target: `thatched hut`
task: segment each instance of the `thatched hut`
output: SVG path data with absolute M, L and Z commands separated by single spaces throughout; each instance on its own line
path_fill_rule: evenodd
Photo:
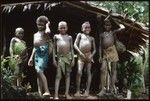
M 63 1 L 59 2 L 43 1 L 35 1 L 25 2 L 25 0 L 23 0 L 19 2 L 11 2 L 4 1 L 1 6 L 1 12 L 2 16 L 1 23 L 1 39 L 2 46 L 1 49 L 1 53 L 6 55 L 5 56 L 9 55 L 8 47 L 11 39 L 14 35 L 15 28 L 19 27 L 23 27 L 25 31 L 24 39 L 27 43 L 29 55 L 31 53 L 33 45 L 32 40 L 33 42 L 33 34 L 37 31 L 36 24 L 35 22 L 37 17 L 41 15 L 46 15 L 49 19 L 51 21 L 51 25 L 50 27 L 52 32 L 51 35 L 52 36 L 57 33 L 58 33 L 57 29 L 57 25 L 59 21 L 63 20 L 67 22 L 69 27 L 68 33 L 73 37 L 74 41 L 77 34 L 77 33 L 81 31 L 81 25 L 84 21 L 88 21 L 91 23 L 92 29 L 92 33 L 91 35 L 95 38 L 96 42 L 97 52 L 95 56 L 95 62 L 93 65 L 92 71 L 93 75 L 93 80 L 91 89 L 98 89 L 99 79 L 99 69 L 98 56 L 99 33 L 103 32 L 103 27 L 99 27 L 103 25 L 103 21 L 106 16 L 107 16 L 108 12 L 109 11 L 99 8 L 98 8 L 85 2 L 79 1 Z M 113 20 L 113 29 L 117 29 L 119 27 L 115 22 L 121 23 L 125 25 L 126 29 L 126 31 L 122 33 L 118 33 L 117 35 L 119 39 L 127 48 L 127 49 L 131 50 L 138 47 L 139 44 L 144 45 L 145 45 L 146 41 L 149 37 L 149 29 L 143 25 L 140 24 L 129 19 L 125 19 L 122 15 L 117 14 L 113 14 L 112 16 Z M 46 71 L 46 74 L 48 78 L 49 87 L 53 89 L 54 91 L 55 68 L 52 64 L 52 60 L 50 59 L 49 67 Z M 36 77 L 34 69 L 30 68 L 27 69 L 28 73 L 27 81 L 33 82 L 32 83 L 32 87 L 34 88 L 36 84 Z M 76 71 L 77 69 L 75 64 L 75 68 L 73 68 L 71 83 L 72 90 L 73 88 L 74 90 L 75 82 L 75 77 Z M 98 19 L 97 20 L 97 15 L 98 15 L 102 16 Z M 99 22 L 99 26 L 98 25 Z

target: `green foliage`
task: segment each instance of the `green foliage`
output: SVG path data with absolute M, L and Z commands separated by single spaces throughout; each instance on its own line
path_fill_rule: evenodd
M 16 43 L 15 44 L 14 49 L 13 49 L 15 54 L 19 55 L 23 53 L 23 52 L 26 48 L 26 45 L 22 42 L 18 42 Z
M 14 74 L 14 70 L 13 69 L 9 67 L 9 63 L 10 57 L 5 57 L 4 59 L 1 55 L 1 99 L 10 99 L 21 98 L 25 98 L 26 96 L 27 91 L 32 87 L 28 84 L 24 86 L 26 87 L 17 87 L 13 85 L 14 77 L 13 72 Z
M 97 7 L 102 7 L 108 10 L 110 10 L 110 9 L 115 13 L 124 14 L 128 12 L 128 14 L 129 18 L 133 18 L 140 22 L 145 23 L 149 22 L 149 1 L 89 1 L 89 3 L 95 5 Z

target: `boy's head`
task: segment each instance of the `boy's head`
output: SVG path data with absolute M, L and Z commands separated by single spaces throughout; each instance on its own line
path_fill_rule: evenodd
M 24 35 L 24 29 L 20 27 L 18 27 L 17 29 L 16 27 L 15 33 L 16 37 L 19 37 L 17 38 L 22 39 Z
M 111 25 L 110 19 L 109 21 L 108 19 L 104 21 L 104 27 L 106 31 L 110 31 L 112 26 Z
M 82 28 L 81 29 L 83 33 L 88 34 L 91 32 L 91 27 L 89 21 L 87 21 L 82 24 Z
M 63 21 L 61 21 L 61 23 L 60 21 L 58 25 L 58 29 L 60 33 L 61 34 L 66 34 L 66 33 L 68 29 L 67 22 Z
M 38 30 L 41 31 L 45 30 L 46 26 L 47 21 L 48 23 L 48 18 L 45 16 L 41 16 L 37 18 L 36 22 Z

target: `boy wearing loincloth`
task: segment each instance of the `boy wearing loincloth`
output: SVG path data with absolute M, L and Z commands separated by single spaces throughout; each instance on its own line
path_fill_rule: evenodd
M 11 64 L 15 64 L 10 66 L 15 66 L 14 69 L 15 67 L 14 75 L 16 76 L 15 81 L 15 86 L 17 81 L 17 86 L 21 86 L 22 78 L 22 73 L 26 63 L 27 63 L 28 56 L 26 42 L 22 39 L 24 35 L 24 29 L 19 27 L 20 28 L 16 28 L 15 33 L 16 36 L 11 39 L 9 50 L 11 58 L 10 63 Z
M 69 94 L 70 79 L 70 75 L 71 69 L 74 65 L 74 53 L 72 41 L 72 37 L 71 36 L 67 34 L 68 27 L 66 22 L 64 21 L 60 21 L 62 22 L 59 22 L 58 26 L 59 34 L 54 35 L 54 40 L 53 57 L 53 63 L 57 69 L 56 75 L 55 86 L 55 92 L 54 99 L 59 99 L 58 94 L 59 87 L 60 81 L 62 77 L 62 74 L 64 74 L 66 79 L 66 86 L 65 95 L 67 99 L 71 99 L 72 98 Z M 56 60 L 57 58 L 57 62 Z
M 46 96 L 50 96 L 50 92 L 49 91 L 46 77 L 44 73 L 44 70 L 47 68 L 49 56 L 49 51 L 51 48 L 49 45 L 50 36 L 49 38 L 50 29 L 49 27 L 50 23 L 47 17 L 45 16 L 41 16 L 37 18 L 36 22 L 38 30 L 38 32 L 34 34 L 34 48 L 33 48 L 31 56 L 28 62 L 29 67 L 30 66 L 33 66 L 33 58 L 34 56 L 34 61 L 35 67 L 37 74 L 37 78 L 38 92 L 41 97 L 41 95 Z M 43 87 L 44 89 L 44 94 L 43 91 Z
M 104 94 L 106 90 L 105 91 L 106 81 L 106 72 L 107 70 L 110 76 L 110 86 L 111 92 L 115 92 L 116 93 L 115 83 L 116 81 L 116 76 L 117 70 L 116 72 L 117 61 L 119 60 L 118 55 L 115 44 L 117 39 L 115 33 L 118 32 L 122 31 L 124 28 L 124 26 L 122 25 L 119 26 L 122 27 L 118 29 L 113 31 L 111 29 L 111 23 L 109 17 L 110 19 L 110 12 L 109 14 L 105 20 L 104 19 L 104 24 L 105 32 L 104 32 L 101 34 L 100 35 L 99 53 L 99 62 L 102 63 L 100 76 L 101 78 L 101 91 L 96 95 L 100 96 L 104 96 L 102 95 Z M 109 89 L 108 87 L 109 83 L 107 86 L 107 89 Z M 108 81 L 108 78 L 107 79 Z
M 80 93 L 80 85 L 82 73 L 82 71 L 85 64 L 86 66 L 88 76 L 87 85 L 85 92 L 83 95 L 85 96 L 89 96 L 89 91 L 91 83 L 91 68 L 92 64 L 94 61 L 93 62 L 93 57 L 96 52 L 95 44 L 95 40 L 94 37 L 90 36 L 91 28 L 90 23 L 88 22 L 84 22 L 82 25 L 82 32 L 84 33 L 80 33 L 78 34 L 74 43 L 74 47 L 75 49 L 78 53 L 78 66 L 77 79 L 76 84 L 77 82 L 77 93 L 76 91 L 75 96 L 81 96 Z

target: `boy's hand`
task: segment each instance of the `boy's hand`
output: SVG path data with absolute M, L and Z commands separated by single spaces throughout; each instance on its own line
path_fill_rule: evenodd
M 57 60 L 53 61 L 53 65 L 57 68 L 58 66 L 57 62 L 55 61 Z
M 33 66 L 33 59 L 29 59 L 28 64 L 28 66 Z
M 84 54 L 83 54 L 81 51 L 79 55 L 84 59 L 86 59 Z
M 19 55 L 15 55 L 15 57 L 18 63 L 21 59 L 21 57 Z
M 46 26 L 48 26 L 49 28 L 50 24 L 50 22 L 49 20 L 46 24 Z
M 93 58 L 93 56 L 91 54 L 88 58 L 88 61 L 91 62 L 92 62 Z

